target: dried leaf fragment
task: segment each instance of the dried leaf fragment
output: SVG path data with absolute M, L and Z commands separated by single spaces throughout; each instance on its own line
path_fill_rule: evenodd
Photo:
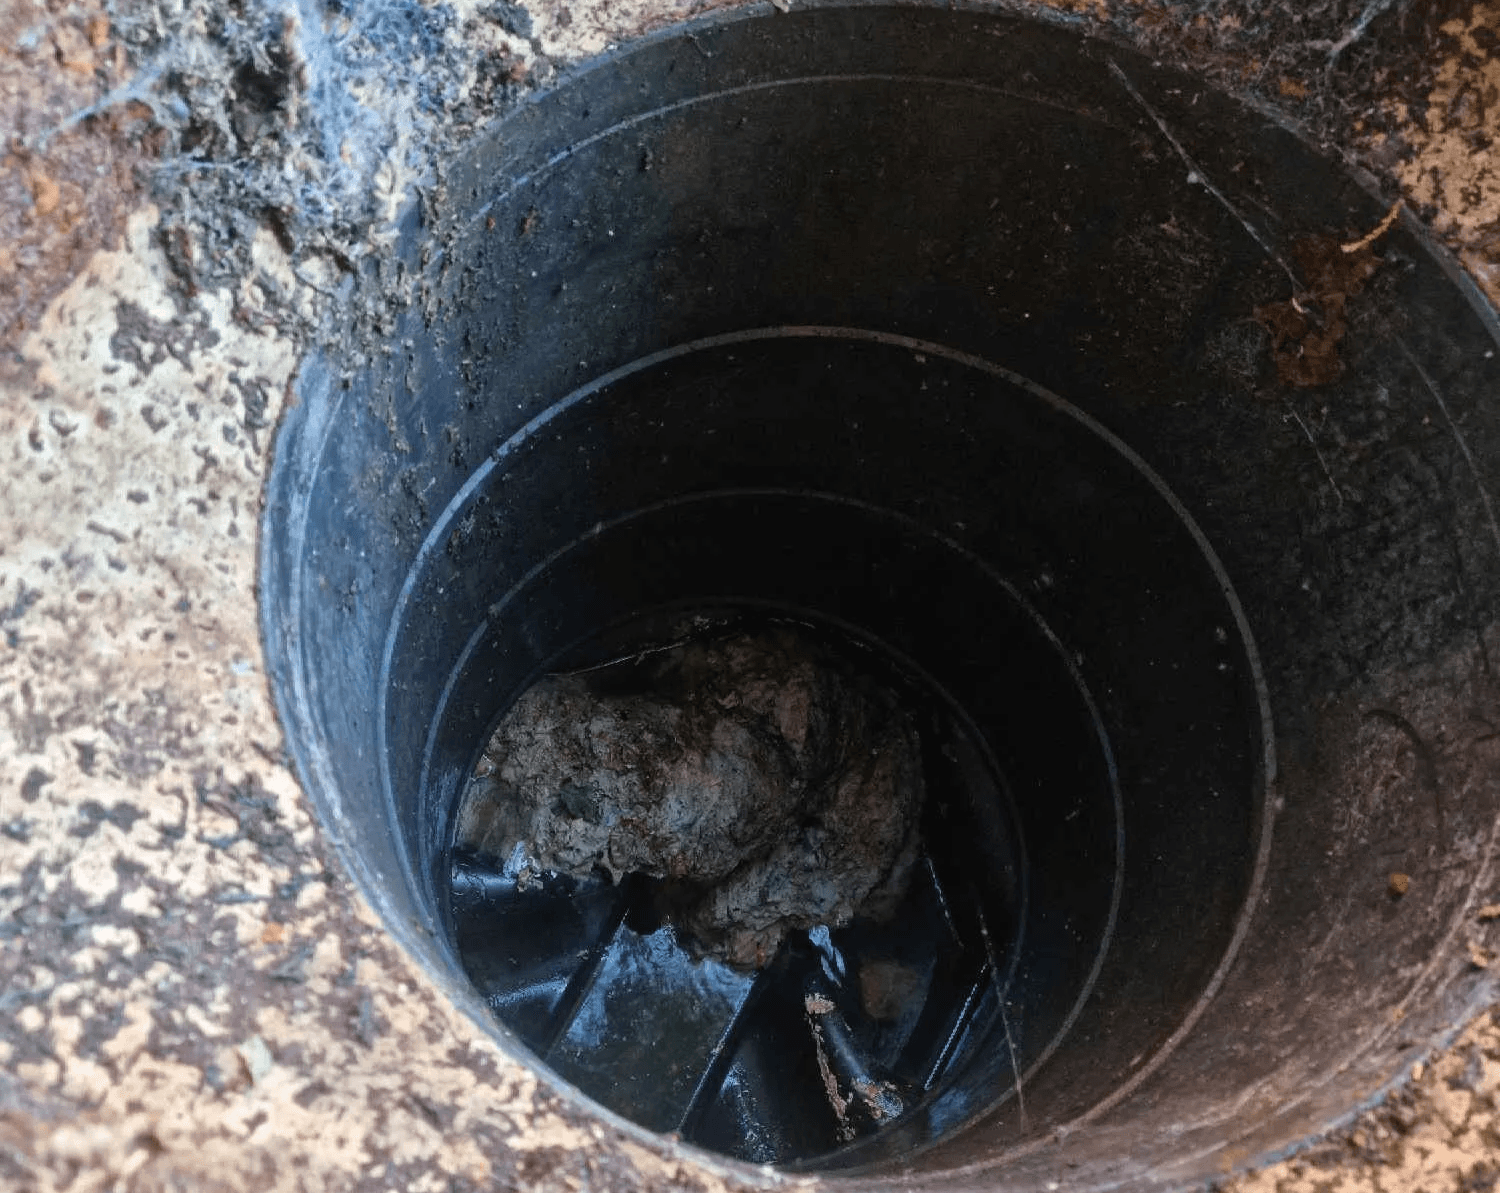
M 1370 247 L 1394 221 L 1399 204 L 1371 234 L 1348 243 L 1329 234 L 1313 234 L 1296 241 L 1291 252 L 1306 288 L 1288 299 L 1255 307 L 1253 314 L 1272 336 L 1272 351 L 1279 379 L 1285 385 L 1304 388 L 1330 384 L 1342 375 L 1344 366 L 1339 350 L 1347 330 L 1346 309 L 1349 299 L 1360 292 L 1382 264 Z
M 1340 246 L 1342 252 L 1348 254 L 1356 253 L 1368 248 L 1393 226 L 1403 205 L 1402 200 L 1398 199 L 1392 206 L 1377 226 L 1364 236 L 1357 240 Z

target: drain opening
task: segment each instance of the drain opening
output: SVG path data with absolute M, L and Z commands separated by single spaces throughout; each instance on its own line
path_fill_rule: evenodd
M 1197 896 L 1220 889 L 1215 931 L 1226 933 L 1248 882 L 1260 771 L 1251 660 L 1216 565 L 1170 498 L 1130 454 L 1066 404 L 941 349 L 864 333 L 783 329 L 698 343 L 625 369 L 562 403 L 484 466 L 446 522 L 475 524 L 443 566 L 489 566 L 483 526 L 519 526 L 523 508 L 553 511 L 518 580 L 499 596 L 449 682 L 430 747 L 434 760 L 452 743 L 478 759 L 453 822 L 452 931 L 464 968 L 500 1019 L 557 1074 L 633 1122 L 748 1161 L 847 1167 L 922 1149 L 983 1114 L 1009 1113 L 1012 1138 L 1024 1136 L 1027 1073 L 1064 1049 L 1111 946 L 1128 849 L 1116 765 L 1156 768 L 1162 827 L 1141 816 L 1141 848 L 1198 871 Z M 1145 659 L 1173 678 L 1128 709 L 1100 710 L 1079 665 L 1123 678 Z M 557 515 L 579 477 L 561 463 L 587 460 L 592 502 L 572 532 Z M 909 985 L 890 1026 L 867 1009 L 864 986 Z M 790 748 L 812 719 L 828 737 L 799 768 Z M 1084 597 L 1091 583 L 1111 594 L 1107 617 Z M 1070 654 L 1036 602 L 1069 627 Z M 1202 981 L 1214 956 L 1181 958 Z M 930 419 L 932 392 L 943 394 L 944 420 Z M 1194 855 L 1212 833 L 1212 865 Z
M 989 771 L 964 772 L 983 755 L 940 700 L 891 668 L 876 676 L 868 649 L 830 649 L 812 627 L 774 620 L 751 632 L 743 616 L 701 614 L 678 622 L 664 641 L 641 629 L 577 651 L 513 707 L 492 739 L 460 812 L 453 874 L 456 939 L 466 970 L 496 1012 L 542 1060 L 599 1102 L 653 1129 L 759 1164 L 810 1159 L 879 1130 L 929 1094 L 995 1027 L 1018 949 L 1022 871 L 1002 793 Z
M 1121 49 L 1104 53 L 1065 30 L 988 13 L 853 4 L 717 18 L 606 57 L 519 110 L 450 167 L 431 205 L 409 215 L 392 284 L 416 283 L 373 353 L 312 358 L 278 437 L 262 542 L 263 625 L 277 697 L 301 774 L 344 858 L 391 931 L 505 1052 L 542 1073 L 569 1113 L 684 1160 L 720 1156 L 942 1187 L 1046 1183 L 1111 1190 L 1204 1180 L 1326 1126 L 1400 1070 L 1475 992 L 1457 940 L 1490 863 L 1497 797 L 1492 760 L 1465 726 L 1498 716 L 1488 659 L 1500 651 L 1500 554 L 1489 486 L 1500 454 L 1494 319 L 1410 228 L 1388 229 L 1316 390 L 1291 389 L 1256 311 L 1287 302 L 1289 245 L 1375 226 L 1389 206 L 1273 121 Z M 790 918 L 759 969 L 677 929 L 701 909 L 653 863 L 601 879 L 570 863 L 550 876 L 463 834 L 463 796 L 503 715 L 560 672 L 642 681 L 612 659 L 780 627 L 816 643 L 807 650 L 891 695 L 916 727 L 924 792 L 910 881 L 894 914 Z M 695 1014 L 664 1029 L 614 1030 L 638 999 L 642 972 Z M 604 810 L 583 789 L 563 811 Z M 1387 891 L 1391 871 L 1411 876 L 1400 902 Z M 1432 763 L 1412 772 L 1413 732 Z

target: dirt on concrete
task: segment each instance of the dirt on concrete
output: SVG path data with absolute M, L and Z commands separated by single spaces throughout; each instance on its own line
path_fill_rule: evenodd
M 159 209 L 157 236 L 183 299 L 217 288 L 240 294 L 237 318 L 272 318 L 304 339 L 318 336 L 334 310 L 340 332 L 349 330 L 351 312 L 378 329 L 389 283 L 380 266 L 401 214 L 442 193 L 445 161 L 477 132 L 570 62 L 653 28 L 725 6 L 724 0 L 538 0 L 529 7 L 500 0 L 376 0 L 356 6 L 264 0 L 167 0 L 134 6 L 25 0 L 0 15 L 0 127 L 8 129 L 0 154 L 0 272 L 17 282 L 0 292 L 0 342 L 14 343 L 98 247 L 116 247 L 128 211 L 148 198 Z M 1482 282 L 1500 259 L 1495 183 L 1484 167 L 1496 82 L 1489 60 L 1495 22 L 1492 8 L 1451 0 L 1172 0 L 1143 4 L 1092 0 L 1048 3 L 1248 99 L 1284 110 L 1326 144 L 1352 151 L 1379 175 L 1399 178 L 1413 209 L 1446 235 Z M 267 234 L 287 256 L 292 282 L 267 274 L 251 250 Z M 253 287 L 270 299 L 255 315 Z
M 35 327 L 44 307 L 84 268 L 94 251 L 119 247 L 127 214 L 141 201 L 144 186 L 161 145 L 143 104 L 121 103 L 84 118 L 98 94 L 119 88 L 133 74 L 130 48 L 121 41 L 104 3 L 78 3 L 58 12 L 36 0 L 21 0 L 0 7 L 0 53 L 10 56 L 9 69 L 0 68 L 0 280 L 0 345 L 16 343 L 26 330 Z
M 371 269 L 372 281 L 397 217 L 441 184 L 441 155 L 554 68 L 714 5 L 668 0 L 542 0 L 535 4 L 324 4 L 21 0 L 0 12 L 0 445 L 6 459 L 0 532 L 0 906 L 0 1184 L 15 1189 L 695 1189 L 724 1186 L 704 1165 L 649 1150 L 570 1111 L 496 1050 L 396 948 L 334 866 L 287 763 L 263 674 L 253 599 L 257 505 L 274 423 L 301 350 Z M 1051 6 L 1289 115 L 1371 171 L 1443 237 L 1492 299 L 1500 300 L 1500 184 L 1491 147 L 1500 130 L 1500 6 L 1456 0 L 1170 3 L 1081 0 Z M 1374 1111 L 1297 1156 L 1239 1180 L 1244 1191 L 1486 1189 L 1500 1172 L 1500 1031 L 1486 1014 Z M 1488 923 L 1474 926 L 1482 949 L 1500 947 Z
M 685 643 L 609 667 L 546 679 L 523 694 L 498 726 L 465 797 L 458 836 L 462 845 L 506 859 L 519 847 L 534 870 L 617 881 L 634 872 L 665 880 L 664 907 L 698 951 L 742 968 L 763 968 L 789 930 L 846 925 L 857 913 L 880 919 L 901 900 L 916 857 L 923 784 L 917 727 L 892 690 L 852 669 L 801 631 L 784 628 Z

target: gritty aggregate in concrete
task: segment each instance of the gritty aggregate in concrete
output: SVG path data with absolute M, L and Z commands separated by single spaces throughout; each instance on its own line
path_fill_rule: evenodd
M 106 3 L 16 3 L 0 14 L 0 279 L 0 812 L 0 1187 L 22 1190 L 709 1189 L 734 1179 L 575 1115 L 458 1013 L 387 939 L 337 866 L 289 767 L 266 685 L 254 597 L 257 526 L 272 434 L 302 353 L 353 306 L 380 303 L 378 266 L 400 212 L 441 181 L 441 156 L 566 64 L 709 6 L 661 0 L 543 0 L 528 11 L 507 3 L 320 5 L 307 1 Z M 1403 191 L 1492 297 L 1500 297 L 1500 186 L 1489 147 L 1500 130 L 1500 6 L 1402 3 L 1139 5 L 1082 0 L 1063 8 L 1284 106 Z M 1380 1106 L 1308 1151 L 1225 1186 L 1282 1192 L 1486 1189 L 1500 1179 L 1500 1026 L 1486 1013 Z M 1490 960 L 1479 926 L 1476 965 Z

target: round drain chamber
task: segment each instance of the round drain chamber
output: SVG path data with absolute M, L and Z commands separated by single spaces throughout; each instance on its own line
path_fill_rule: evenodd
M 1363 1104 L 1483 995 L 1464 959 L 1475 898 L 1488 892 L 1496 808 L 1500 538 L 1490 486 L 1500 454 L 1494 316 L 1441 253 L 1403 222 L 1370 239 L 1387 205 L 1279 123 L 1129 52 L 1011 16 L 920 7 L 831 6 L 720 18 L 649 38 L 580 70 L 510 115 L 448 168 L 431 204 L 409 214 L 388 278 L 410 300 L 380 340 L 310 359 L 278 439 L 263 536 L 263 618 L 279 704 L 302 776 L 344 858 L 394 934 L 506 1051 L 540 1070 L 572 1106 L 644 1141 L 761 1180 L 763 1163 L 871 1182 L 1155 1187 L 1204 1179 L 1287 1146 Z M 620 873 L 549 863 L 476 837 L 464 809 L 498 724 L 540 685 L 561 684 L 618 720 L 693 657 L 710 670 L 742 641 L 789 643 L 902 720 L 850 754 L 873 757 L 908 739 L 911 817 L 883 899 L 792 919 L 737 953 L 705 947 L 678 913 L 692 857 Z M 614 827 L 593 792 L 561 784 L 553 805 L 563 828 Z M 826 808 L 768 837 L 838 847 Z M 678 795 L 682 824 L 709 813 L 708 788 Z

